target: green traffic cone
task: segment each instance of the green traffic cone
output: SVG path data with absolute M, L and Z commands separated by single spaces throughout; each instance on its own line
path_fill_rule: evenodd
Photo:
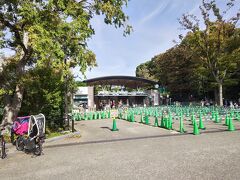
M 165 118 L 165 128 L 168 129 L 169 129 L 169 118 L 167 118 L 169 117 Z
M 212 114 L 211 119 L 214 119 L 215 115 L 215 111 L 212 111 Z
M 218 112 L 216 112 L 215 117 L 215 121 L 213 122 L 218 123 L 220 122 Z
M 173 122 L 172 121 L 172 116 L 170 114 L 169 119 L 169 129 L 173 129 L 172 126 Z
M 228 113 L 225 118 L 225 124 L 224 125 L 228 126 L 229 124 L 229 118 Z
M 180 127 L 179 131 L 180 133 L 184 133 L 185 132 L 184 128 L 183 119 L 184 118 L 180 117 Z
M 88 120 L 88 116 L 85 112 L 84 116 L 84 120 Z
M 73 118 L 74 118 L 75 121 L 79 121 L 80 120 L 78 114 L 74 114 Z
M 130 122 L 135 122 L 134 116 L 133 112 L 130 117 Z
M 141 116 L 140 123 L 144 123 L 144 117 L 141 113 Z
M 236 115 L 236 118 L 239 122 L 240 120 L 240 115 L 239 111 Z
M 89 115 L 89 120 L 93 120 L 93 113 L 91 111 Z
M 116 121 L 115 117 L 113 120 L 113 125 L 111 130 L 114 131 L 118 131 L 120 129 L 117 129 Z
M 148 125 L 149 125 L 149 118 L 147 114 L 145 117 L 145 124 Z
M 156 115 L 155 120 L 154 126 L 157 127 L 159 126 L 158 121 L 158 119 Z
M 94 112 L 94 120 L 98 119 L 97 118 L 97 114 L 98 113 Z
M 118 118 L 121 119 L 122 119 L 122 113 L 120 111 L 118 114 Z
M 127 113 L 126 118 L 126 119 L 128 122 L 130 118 L 129 117 L 129 113 Z
M 160 127 L 164 128 L 165 126 L 164 120 L 165 122 L 163 115 L 161 118 L 161 123 Z
M 197 124 L 196 120 L 195 122 L 194 120 L 193 129 L 193 134 L 195 135 L 199 135 L 200 134 L 199 131 Z
M 79 121 L 82 120 L 81 114 L 79 112 L 78 114 L 78 119 Z
M 234 114 L 234 111 L 231 111 L 230 113 L 230 117 L 233 118 Z
M 73 116 L 73 120 L 76 121 L 77 119 L 77 114 L 74 114 Z
M 127 121 L 130 121 L 130 116 L 128 112 L 127 117 Z
M 104 111 L 103 114 L 102 118 L 103 116 L 103 119 L 106 119 L 106 111 Z
M 200 114 L 199 121 L 199 129 L 205 129 L 202 119 L 202 116 Z
M 235 131 L 235 128 L 231 118 L 229 118 L 229 120 L 228 131 Z
M 191 125 L 193 125 L 195 120 L 194 114 L 192 112 L 191 119 Z
M 129 119 L 127 118 L 128 116 L 126 112 L 125 111 L 124 120 L 125 120 Z
M 171 130 L 172 128 L 172 121 L 170 117 L 168 119 L 168 130 Z
M 101 118 L 99 119 L 104 119 L 104 112 L 102 110 L 101 114 Z

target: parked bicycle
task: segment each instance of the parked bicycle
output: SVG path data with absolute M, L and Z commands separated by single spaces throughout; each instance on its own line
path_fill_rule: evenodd
M 5 157 L 6 159 L 7 153 L 6 155 L 6 150 L 5 146 L 6 142 L 5 143 L 4 137 L 2 133 L 2 131 L 5 129 L 0 127 L 0 158 L 4 159 Z

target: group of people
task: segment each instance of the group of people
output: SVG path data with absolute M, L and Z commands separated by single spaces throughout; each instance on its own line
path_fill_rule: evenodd
M 122 100 L 119 100 L 116 104 L 116 101 L 114 100 L 110 100 L 109 102 L 108 100 L 108 104 L 106 101 L 100 101 L 99 105 L 99 109 L 101 110 L 112 109 L 121 107 L 123 104 Z
M 230 100 L 225 99 L 224 102 L 224 107 L 236 108 L 240 107 L 240 97 L 237 101 L 235 100 L 236 101 Z M 201 100 L 201 106 L 210 106 L 215 105 L 213 101 L 210 99 L 211 100 L 205 99 L 207 100 Z
M 236 101 L 226 101 L 228 100 L 224 101 L 224 106 L 227 107 L 234 108 L 238 108 L 240 105 L 240 97 L 238 102 Z

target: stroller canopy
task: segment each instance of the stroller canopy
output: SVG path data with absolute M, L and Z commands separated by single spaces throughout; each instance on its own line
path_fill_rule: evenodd
M 30 137 L 34 138 L 32 137 L 40 136 L 40 137 L 44 136 L 45 132 L 45 116 L 43 114 L 39 114 L 37 115 L 32 115 L 30 118 L 28 132 L 29 137 Z

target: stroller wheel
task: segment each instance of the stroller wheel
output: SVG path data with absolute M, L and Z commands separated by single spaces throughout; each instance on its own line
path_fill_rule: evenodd
M 39 156 L 42 154 L 42 145 L 41 144 L 37 144 L 34 152 L 34 155 Z
M 24 145 L 23 138 L 22 137 L 18 137 L 16 140 L 16 149 L 19 151 L 23 151 L 24 149 Z

